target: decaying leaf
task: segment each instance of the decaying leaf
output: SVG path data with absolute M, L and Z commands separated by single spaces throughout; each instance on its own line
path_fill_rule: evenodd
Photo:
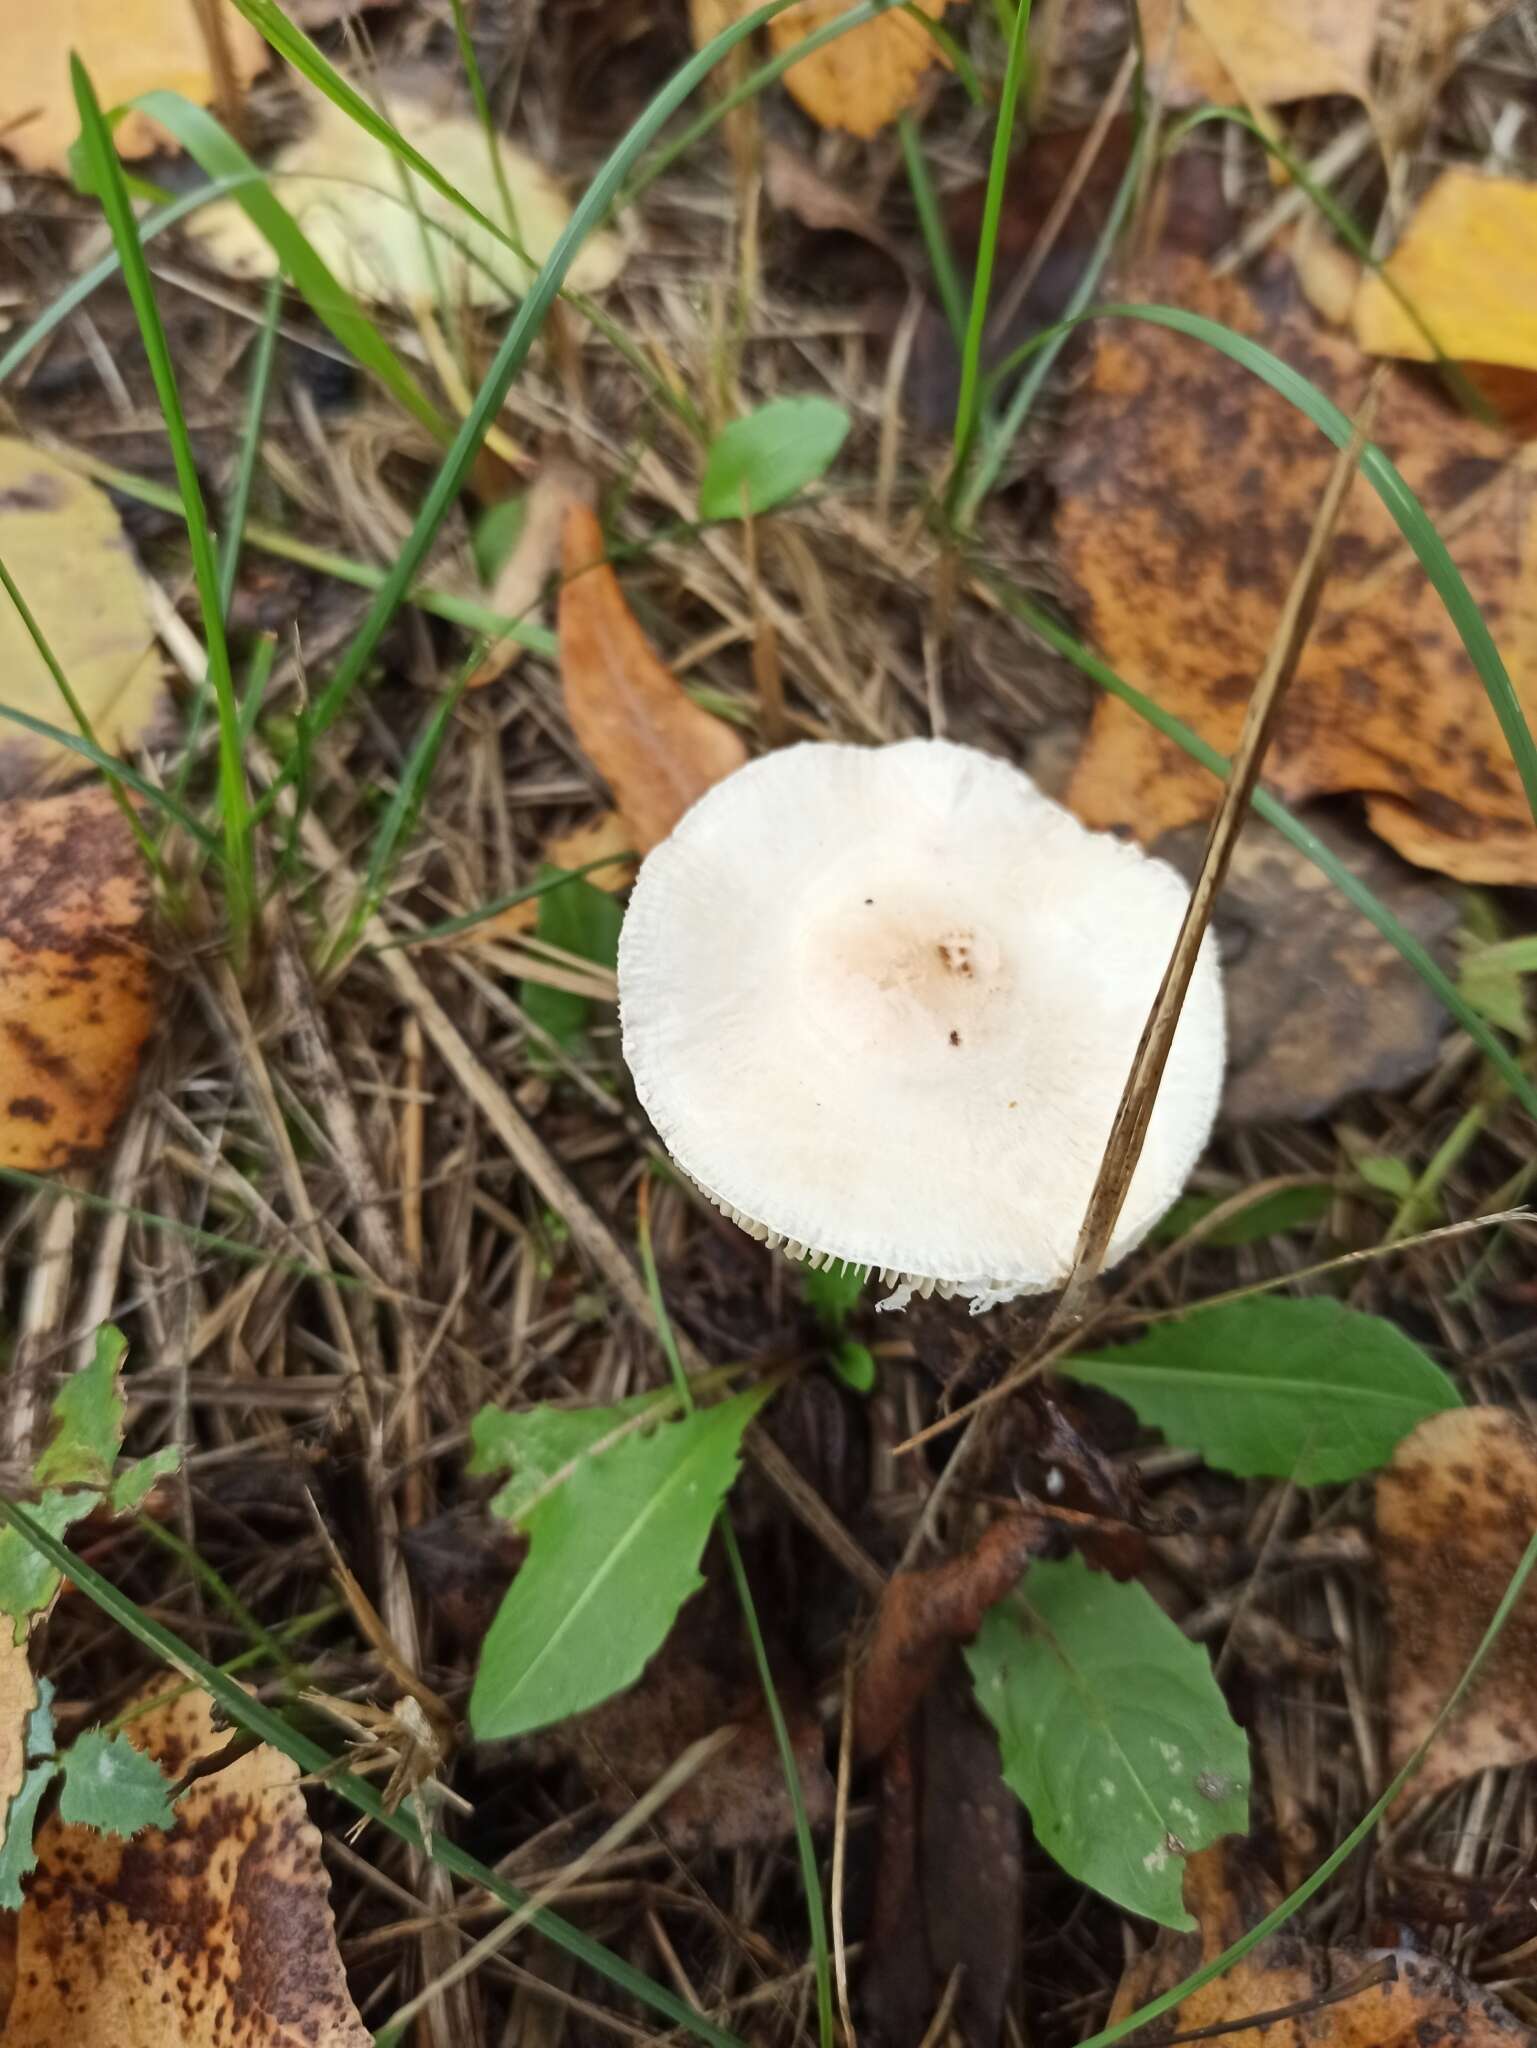
M 117 513 L 105 493 L 24 440 L 0 436 L 0 557 L 90 721 L 95 740 L 109 751 L 126 752 L 147 737 L 162 701 L 161 670 L 143 584 Z M 0 590 L 0 705 L 74 733 L 75 723 L 52 673 L 12 601 Z M 77 775 L 87 766 L 80 754 L 0 717 L 0 797 Z
M 1421 316 L 1444 351 L 1452 357 L 1537 371 L 1537 269 L 1531 254 L 1537 243 L 1537 184 L 1454 166 L 1441 172 L 1420 203 L 1384 269 Z M 1371 354 L 1431 360 L 1431 347 L 1380 276 L 1367 274 L 1353 306 L 1354 331 L 1361 346 Z
M 563 692 L 573 732 L 587 757 L 612 790 L 618 809 L 633 830 L 632 849 L 643 854 L 660 841 L 704 791 L 746 762 L 746 746 L 732 728 L 693 703 L 655 652 L 628 607 L 614 572 L 605 561 L 601 527 L 591 507 L 575 502 L 567 508 L 564 533 L 564 574 L 558 616 Z
M 1399 1769 L 1419 1745 L 1474 1653 L 1537 1526 L 1537 1432 L 1508 1410 L 1472 1406 L 1430 1418 L 1406 1438 L 1376 1484 L 1377 1537 L 1391 1626 L 1387 1698 L 1390 1729 L 1390 1768 Z M 1537 1587 L 1528 1585 L 1488 1658 L 1469 1698 L 1439 1737 L 1404 1797 L 1421 1802 L 1467 1774 L 1487 1767 L 1522 1763 L 1537 1755 L 1537 1695 L 1531 1676 L 1537 1665 Z
M 69 0 L 65 6 L 8 7 L 5 20 L 5 63 L 0 75 L 0 147 L 26 168 L 68 174 L 68 153 L 80 130 L 69 74 L 69 54 L 78 53 L 90 74 L 100 105 L 110 109 L 154 88 L 174 90 L 202 105 L 214 97 L 215 77 L 196 9 L 188 0 Z M 263 69 L 269 55 L 263 38 L 230 4 L 221 7 L 224 37 L 236 81 L 243 87 Z M 139 158 L 174 144 L 158 126 L 134 111 L 114 127 L 114 142 L 124 158 Z
M 1447 1012 L 1420 976 L 1311 862 L 1271 827 L 1252 817 L 1238 841 L 1216 915 L 1223 962 L 1229 1057 L 1221 1114 L 1227 1123 L 1316 1118 L 1350 1095 L 1371 1089 L 1395 1091 L 1418 1079 L 1434 1063 L 1448 1024 Z M 1462 912 L 1451 885 L 1416 871 L 1351 824 L 1320 813 L 1307 816 L 1309 827 L 1433 954 L 1445 956 Z M 1202 827 L 1188 827 L 1159 841 L 1154 849 L 1193 880 L 1207 835 Z
M 1333 93 L 1367 98 L 1378 29 L 1378 0 L 1291 0 L 1283 7 L 1271 0 L 1138 0 L 1145 49 L 1165 103 L 1182 108 L 1207 101 L 1265 106 Z
M 536 159 L 504 137 L 497 142 L 501 165 L 517 214 L 517 234 L 528 263 L 422 179 L 413 178 L 394 155 L 329 100 L 316 92 L 308 96 L 306 132 L 278 152 L 270 166 L 277 193 L 335 276 L 361 297 L 409 310 L 419 302 L 500 307 L 519 299 L 570 218 L 570 206 L 556 181 Z M 480 123 L 423 70 L 404 67 L 377 80 L 382 103 L 399 133 L 490 221 L 502 224 L 506 210 Z M 265 277 L 277 272 L 276 253 L 237 202 L 216 201 L 193 215 L 187 227 L 211 262 L 236 277 Z M 571 289 L 595 293 L 614 281 L 626 256 L 618 235 L 603 230 L 585 238 L 565 279 Z
M 0 1840 L 4 1840 L 7 1807 L 22 1783 L 26 1767 L 25 1725 L 37 1702 L 37 1689 L 30 1665 L 27 1644 L 14 1642 L 12 1628 L 0 1625 Z
M 573 503 L 592 505 L 596 491 L 590 474 L 559 449 L 545 459 L 526 492 L 523 522 L 518 538 L 496 578 L 489 597 L 491 608 L 519 621 L 534 614 L 561 562 L 565 513 Z M 526 650 L 523 643 L 509 638 L 494 643 L 470 680 L 470 687 L 480 687 L 498 679 L 517 665 Z
M 108 790 L 99 786 L 57 796 L 13 801 L 0 807 L 0 1164 L 37 1172 L 53 1171 L 91 1154 L 104 1143 L 129 1096 L 153 1018 L 151 974 L 144 941 L 150 890 L 142 855 Z
M 975 1636 L 987 1611 L 1011 1589 L 1029 1562 L 1043 1550 L 1051 1527 L 1037 1515 L 1021 1512 L 996 1521 L 968 1552 L 930 1569 L 895 1573 L 882 1596 L 870 1647 L 860 1671 L 855 1703 L 855 1737 L 858 1750 L 866 1756 L 879 1755 L 892 1744 L 953 1648 Z
M 1224 751 L 1231 751 L 1334 455 L 1326 440 L 1285 400 L 1202 342 L 1135 322 L 1099 326 L 1077 431 L 1070 420 L 1057 468 L 1064 565 L 1083 593 L 1093 636 L 1114 668 Z M 1330 581 L 1265 761 L 1265 781 L 1287 800 L 1350 791 L 1366 793 L 1370 825 L 1410 860 L 1470 881 L 1537 882 L 1537 834 L 1492 708 L 1441 602 L 1375 492 L 1358 479 L 1339 522 Z M 1537 559 L 1537 502 L 1526 452 L 1512 457 L 1504 436 L 1459 414 L 1415 372 L 1389 374 L 1376 436 L 1423 500 L 1504 651 L 1529 717 L 1537 714 L 1537 626 L 1528 594 Z M 1117 700 L 1101 699 L 1066 801 L 1092 827 L 1128 827 L 1144 840 L 1211 813 L 1217 780 Z M 1244 286 L 1175 253 L 1142 282 L 1154 298 L 1182 304 L 1262 341 L 1353 413 L 1370 368 L 1347 341 L 1319 328 L 1279 258 Z
M 823 127 L 841 129 L 869 139 L 913 104 L 925 74 L 941 55 L 938 44 L 919 23 L 896 8 L 839 37 L 789 67 L 783 78 L 787 89 L 806 112 Z M 769 38 L 776 51 L 788 50 L 844 11 L 840 0 L 802 0 L 769 23 Z M 950 0 L 917 0 L 923 12 L 935 20 L 942 19 Z
M 1408 1951 L 1376 1950 L 1343 1943 L 1326 1949 L 1285 1930 L 1259 1945 L 1158 2023 L 1160 2029 L 1182 2035 L 1201 2028 L 1228 2030 L 1242 2048 L 1530 2048 L 1534 2038 L 1499 2001 L 1432 1957 Z M 1121 2020 L 1225 1950 L 1279 1902 L 1279 1893 L 1240 1845 L 1226 1842 L 1191 1858 L 1186 1867 L 1184 1899 L 1200 1925 L 1198 1934 L 1164 1934 L 1124 1974 L 1111 2009 L 1111 2023 Z M 1241 2025 L 1252 2015 L 1271 2014 L 1299 2003 L 1313 2009 L 1260 2026 Z M 1328 2001 L 1384 1963 L 1392 1967 L 1394 1976 Z
M 348 1995 L 336 1941 L 318 1833 L 309 1822 L 296 1766 L 264 1745 L 193 1784 L 178 1803 L 175 1827 L 123 1840 L 49 1818 L 37 1833 L 38 1866 L 19 1920 L 16 1989 L 6 2032 L 6 2048 L 76 2048 L 83 2040 L 130 2048 L 367 2048 L 370 2038 Z M 162 1702 L 128 1723 L 129 1738 L 174 1780 L 228 1742 L 202 1693 L 165 1694 Z

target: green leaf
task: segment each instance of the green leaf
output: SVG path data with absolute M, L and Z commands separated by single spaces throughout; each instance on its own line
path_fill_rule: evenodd
M 1103 1388 L 1130 1404 L 1142 1422 L 1199 1451 L 1212 1466 L 1243 1476 L 1288 1477 L 1303 1485 L 1338 1483 L 1384 1464 L 1400 1440 L 1424 1417 L 1462 1404 L 1447 1375 L 1391 1323 L 1328 1300 L 1254 1299 L 1204 1310 L 1152 1328 L 1131 1344 L 1073 1357 L 1057 1369 L 1069 1376 Z
M 1203 1247 L 1232 1248 L 1311 1226 L 1327 1214 L 1333 1192 L 1326 1182 L 1317 1185 L 1282 1189 L 1260 1198 L 1228 1218 L 1199 1241 Z M 1209 1194 L 1184 1196 L 1173 1205 L 1151 1235 L 1154 1244 L 1174 1243 L 1228 1198 Z
M 65 1776 L 58 1808 L 62 1821 L 129 1838 L 148 1826 L 168 1830 L 174 1823 L 169 1780 L 152 1758 L 135 1747 L 124 1732 L 110 1735 L 98 1727 L 84 1731 L 58 1759 Z
M 138 1507 L 159 1479 L 179 1468 L 182 1454 L 182 1447 L 171 1443 L 129 1465 L 113 1482 L 109 1492 L 110 1505 L 116 1513 L 128 1512 Z
M 0 1909 L 20 1910 L 24 1900 L 19 1881 L 36 1865 L 33 1837 L 36 1816 L 43 1795 L 59 1769 L 54 1757 L 54 1738 L 51 1710 L 54 1688 L 52 1682 L 42 1678 L 37 1684 L 38 1702 L 27 1715 L 23 1745 L 26 1768 L 22 1783 L 0 1815 Z
M 1391 1155 L 1369 1155 L 1354 1161 L 1355 1170 L 1359 1177 L 1368 1187 L 1399 1200 L 1406 1199 L 1412 1192 L 1415 1185 L 1415 1175 L 1406 1161 Z
M 471 535 L 471 549 L 478 576 L 483 586 L 491 586 L 510 557 L 527 521 L 527 495 L 523 494 L 489 506 L 474 522 Z
M 698 1563 L 718 1510 L 737 1472 L 742 1433 L 769 1390 L 758 1389 L 622 1440 L 603 1454 L 581 1459 L 571 1476 L 525 1514 L 531 1549 L 487 1634 L 470 1702 L 470 1723 L 478 1739 L 509 1738 L 580 1712 L 632 1683 L 663 1641 L 682 1603 L 702 1584 Z
M 827 471 L 842 446 L 852 424 L 846 410 L 826 399 L 813 396 L 775 400 L 727 426 L 716 436 L 709 449 L 699 495 L 699 515 L 704 520 L 720 520 L 760 514 L 790 498 Z
M 1530 1039 L 1532 1034 L 1523 975 L 1530 971 L 1529 940 L 1518 940 L 1506 945 L 1490 945 L 1465 952 L 1458 979 L 1459 992 L 1481 1015 L 1522 1042 Z
M 856 1341 L 844 1339 L 831 1353 L 829 1361 L 835 1373 L 853 1391 L 864 1396 L 874 1390 L 877 1377 L 876 1362 L 868 1347 Z
M 615 897 L 582 880 L 571 880 L 567 886 L 552 888 L 539 899 L 538 937 L 581 958 L 611 968 L 617 965 L 618 941 L 623 912 Z M 579 1052 L 582 1046 L 591 1005 L 586 997 L 525 979 L 520 985 L 519 1000 L 527 1015 L 569 1053 Z M 559 879 L 564 871 L 545 864 L 538 875 L 541 881 Z
M 868 1267 L 840 1261 L 817 1270 L 804 1270 L 801 1285 L 803 1299 L 814 1312 L 825 1329 L 835 1332 L 841 1330 L 845 1320 L 859 1302 L 869 1275 Z
M 1247 1828 L 1249 1763 L 1246 1738 L 1231 1719 L 1204 1649 L 1189 1640 L 1139 1583 L 1121 1585 L 1074 1560 L 1032 1566 L 1024 1591 L 991 1610 L 967 1656 L 979 1703 L 998 1732 L 1005 1779 L 1030 1812 L 1037 1838 L 1064 1870 L 1120 1905 L 1175 1929 L 1195 1926 L 1182 1903 L 1183 1855 Z
M 568 1409 L 541 1406 L 514 1413 L 490 1406 L 481 1409 L 471 1423 L 472 1454 L 467 1470 L 474 1476 L 509 1470 L 513 1475 L 490 1502 L 492 1512 L 515 1523 L 521 1523 L 525 1504 L 564 1468 L 649 1407 L 660 1417 L 677 1406 L 676 1398 L 669 1392 L 650 1392 L 607 1407 Z
M 110 1479 L 121 1445 L 126 1406 L 118 1381 L 119 1368 L 126 1351 L 126 1341 L 116 1327 L 106 1323 L 97 1329 L 92 1363 L 66 1380 L 51 1408 L 57 1426 L 52 1441 L 37 1460 L 34 1470 L 39 1485 L 105 1485 Z
M 19 1644 L 27 1634 L 27 1618 L 48 1606 L 61 1582 L 59 1572 L 16 1530 L 8 1526 L 0 1531 L 0 1613 L 15 1618 L 14 1640 Z M 56 1540 L 93 1509 L 102 1496 L 94 1491 L 60 1492 L 51 1489 L 27 1511 Z

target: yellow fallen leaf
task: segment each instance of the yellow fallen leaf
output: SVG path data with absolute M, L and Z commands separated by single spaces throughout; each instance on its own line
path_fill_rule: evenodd
M 163 704 L 161 667 L 143 586 L 118 515 L 106 494 L 24 440 L 0 436 L 0 557 L 85 710 L 98 743 L 110 751 L 125 752 L 146 738 Z M 11 708 L 73 732 L 74 720 L 46 663 L 9 597 L 0 590 L 0 710 Z M 0 797 L 80 774 L 85 764 L 78 753 L 0 718 Z
M 275 191 L 334 274 L 360 297 L 409 309 L 422 301 L 504 307 L 523 295 L 533 274 L 529 264 L 420 178 L 411 180 L 395 155 L 322 95 L 314 94 L 305 133 L 279 151 L 269 166 Z M 491 221 L 503 222 L 506 211 L 481 126 L 414 69 L 379 79 L 380 101 L 400 134 Z M 543 263 L 570 217 L 570 206 L 557 182 L 537 160 L 503 137 L 497 151 L 517 217 L 518 237 L 533 266 Z M 240 278 L 272 276 L 279 267 L 271 246 L 235 201 L 215 201 L 190 219 L 187 230 L 216 266 Z M 584 241 L 566 277 L 572 290 L 602 291 L 619 274 L 627 251 L 619 235 L 601 230 Z
M 50 1817 L 37 1832 L 38 1867 L 19 1917 L 16 1988 L 5 2033 L 6 2048 L 78 2048 L 84 2042 L 128 2048 L 369 2048 L 370 2038 L 345 1987 L 318 1833 L 308 1818 L 296 1765 L 264 1744 L 193 1784 L 177 1804 L 174 1829 L 144 1831 L 130 1842 Z M 208 1698 L 195 1692 L 167 1698 L 126 1723 L 128 1738 L 175 1778 L 225 1748 L 230 1732 L 214 1727 Z
M 823 127 L 843 129 L 859 137 L 870 138 L 913 104 L 926 71 L 942 57 L 937 42 L 911 17 L 896 8 L 843 35 L 789 67 L 783 79 L 787 89 L 807 113 Z M 844 11 L 843 0 L 805 0 L 771 20 L 768 38 L 777 52 L 786 51 Z M 923 13 L 936 21 L 943 17 L 949 0 L 916 0 Z
M 194 0 L 58 0 L 48 6 L 11 5 L 4 15 L 4 61 L 0 68 L 0 146 L 26 168 L 68 174 L 68 152 L 80 130 L 69 74 L 69 54 L 77 51 L 90 75 L 100 104 L 109 109 L 153 88 L 173 90 L 202 105 L 214 97 L 214 77 Z M 264 68 L 269 55 L 263 38 L 226 0 L 222 7 L 224 36 L 237 83 L 244 86 Z M 175 145 L 162 129 L 135 111 L 118 124 L 113 135 L 120 154 L 135 159 Z
M 1138 0 L 1145 49 L 1167 104 L 1180 108 L 1207 101 L 1265 106 L 1333 93 L 1367 98 L 1378 31 L 1378 0 L 1290 0 L 1282 7 L 1273 0 Z M 1177 6 L 1183 9 L 1179 27 L 1169 43 Z
M 1421 202 L 1384 269 L 1421 316 L 1445 352 L 1455 358 L 1537 371 L 1537 184 L 1488 175 L 1457 166 L 1442 172 Z M 1353 322 L 1357 341 L 1367 353 L 1429 361 L 1433 351 L 1380 276 L 1367 275 L 1355 299 Z
M 737 731 L 694 703 L 655 652 L 628 607 L 614 573 L 603 558 L 603 533 L 593 510 L 577 502 L 567 509 L 564 534 L 564 572 L 558 620 L 563 691 L 572 729 L 585 754 L 612 790 L 620 811 L 633 830 L 630 846 L 643 854 L 668 835 L 683 814 L 707 789 L 745 763 L 748 751 Z
M 55 1171 L 95 1151 L 105 1142 L 131 1091 L 153 1018 L 150 969 L 143 941 L 149 896 L 148 877 L 139 848 L 107 789 L 98 786 L 47 798 L 14 800 L 0 807 L 0 1165 L 35 1172 Z

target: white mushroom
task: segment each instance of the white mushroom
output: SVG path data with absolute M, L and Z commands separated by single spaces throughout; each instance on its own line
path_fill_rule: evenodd
M 703 797 L 643 863 L 620 937 L 619 978 L 624 1050 L 641 1102 L 677 1164 L 741 1227 L 798 1258 L 870 1266 L 898 1285 L 891 1305 L 934 1291 L 970 1297 L 974 1310 L 1064 1281 L 1110 1125 L 1189 895 L 1174 869 L 1107 835 L 1091 833 L 1015 768 L 969 747 L 917 739 L 877 749 L 807 744 L 769 755 L 734 773 Z M 1208 942 L 1199 960 L 1109 1258 L 1129 1253 L 1177 1197 L 1210 1132 L 1222 1078 L 1225 1027 L 1215 948 Z

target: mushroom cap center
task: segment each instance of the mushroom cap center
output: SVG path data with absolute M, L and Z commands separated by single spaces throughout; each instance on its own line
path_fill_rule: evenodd
M 874 1061 L 890 1072 L 912 1072 L 991 1040 L 1005 1025 L 1014 976 L 1004 945 L 983 920 L 967 915 L 955 892 L 902 891 L 900 903 L 876 883 L 828 902 L 824 895 L 797 921 L 798 939 L 793 972 L 804 1004 L 804 1022 L 815 1035 Z

